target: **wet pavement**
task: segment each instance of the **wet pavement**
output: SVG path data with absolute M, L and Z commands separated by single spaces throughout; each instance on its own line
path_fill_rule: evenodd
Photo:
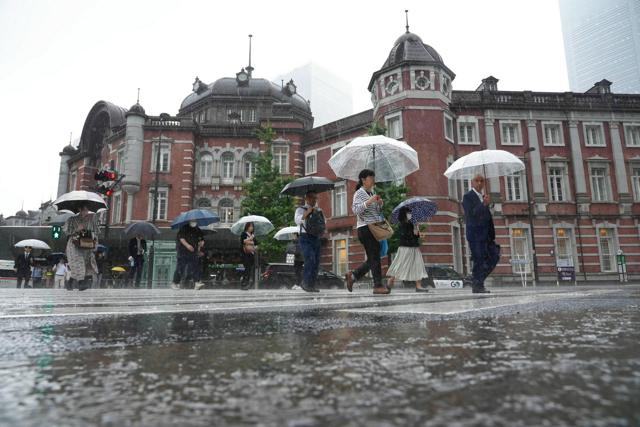
M 328 291 L 313 295 L 295 291 L 248 291 L 90 290 L 82 293 L 53 290 L 0 290 L 0 425 L 50 425 L 161 426 L 168 425 L 355 426 L 430 425 L 463 426 L 640 426 L 640 286 L 610 286 L 594 287 L 504 288 L 487 295 L 471 295 L 468 290 L 434 290 L 425 295 L 398 289 L 389 296 L 372 296 L 370 290 Z

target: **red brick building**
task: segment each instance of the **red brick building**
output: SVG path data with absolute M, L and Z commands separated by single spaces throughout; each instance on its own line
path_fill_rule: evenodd
M 197 206 L 214 210 L 222 216 L 221 228 L 230 225 L 239 215 L 243 184 L 253 176 L 253 158 L 263 147 L 253 132 L 261 124 L 270 122 L 278 135 L 273 147 L 276 162 L 284 174 L 325 176 L 337 181 L 336 190 L 321 195 L 320 203 L 328 218 L 328 231 L 323 248 L 322 267 L 340 274 L 362 261 L 364 250 L 357 242 L 350 205 L 355 183 L 337 179 L 326 163 L 332 154 L 377 121 L 387 126 L 389 136 L 405 141 L 418 151 L 421 169 L 405 179 L 412 193 L 436 200 L 439 210 L 424 236 L 422 248 L 426 264 L 452 264 L 459 272 L 468 270 L 469 260 L 464 239 L 464 221 L 459 202 L 469 182 L 448 181 L 442 173 L 457 157 L 483 148 L 505 149 L 524 159 L 528 173 L 490 180 L 488 189 L 493 201 L 498 243 L 502 246 L 502 259 L 494 275 L 495 281 L 516 280 L 522 270 L 532 271 L 534 233 L 539 276 L 555 282 L 557 266 L 574 266 L 578 279 L 617 279 L 615 254 L 622 249 L 630 276 L 640 276 L 640 96 L 611 93 L 610 82 L 603 80 L 586 93 L 499 92 L 497 79 L 489 77 L 474 91 L 452 91 L 455 76 L 437 52 L 409 31 L 396 41 L 381 68 L 373 73 L 368 86 L 374 108 L 314 129 L 310 105 L 297 94 L 294 82 L 282 86 L 251 76 L 251 69 L 206 85 L 196 78 L 192 93 L 183 101 L 176 116 L 148 116 L 138 103 L 127 110 L 103 101 L 97 103 L 87 117 L 78 150 L 65 149 L 62 153 L 59 193 L 76 188 L 92 188 L 95 169 L 112 162 L 116 169 L 126 174 L 121 191 L 112 197 L 110 223 L 119 224 L 152 218 L 157 164 L 159 207 L 156 217 L 163 227 L 181 212 Z M 529 220 L 528 191 L 534 222 L 533 230 Z M 160 145 L 160 160 L 155 154 Z

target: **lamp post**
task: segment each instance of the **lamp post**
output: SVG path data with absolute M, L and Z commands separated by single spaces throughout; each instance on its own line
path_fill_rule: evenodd
M 527 201 L 529 224 L 530 222 L 531 240 L 532 253 L 533 269 L 533 282 L 535 287 L 538 280 L 538 268 L 536 251 L 535 238 L 535 228 L 533 220 L 533 212 L 532 207 L 533 201 L 530 194 L 529 183 L 529 174 L 527 171 L 527 165 L 530 171 L 531 167 L 530 166 L 530 157 L 527 156 L 527 154 L 536 150 L 536 147 L 530 147 L 524 152 L 525 162 L 526 160 L 525 169 L 526 174 L 525 178 L 525 182 Z

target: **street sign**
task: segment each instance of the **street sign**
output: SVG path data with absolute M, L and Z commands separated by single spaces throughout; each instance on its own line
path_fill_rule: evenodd
M 558 270 L 558 280 L 563 281 L 575 281 L 575 267 L 571 266 L 566 266 L 560 267 L 559 265 Z

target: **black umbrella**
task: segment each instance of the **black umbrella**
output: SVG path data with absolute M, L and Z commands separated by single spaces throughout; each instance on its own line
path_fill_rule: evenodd
M 93 192 L 81 190 L 77 190 L 64 194 L 57 199 L 53 204 L 59 212 L 66 211 L 66 212 L 79 213 L 82 206 L 87 206 L 90 212 L 98 213 L 107 209 L 107 205 L 103 198 L 98 194 Z
M 124 230 L 125 235 L 130 238 L 134 237 L 139 234 L 143 236 L 146 239 L 150 239 L 160 234 L 160 231 L 154 224 L 146 222 L 135 222 L 128 225 Z
M 335 184 L 334 182 L 324 177 L 307 176 L 307 177 L 298 178 L 285 186 L 281 192 L 280 195 L 303 196 L 309 191 L 322 192 L 334 189 Z

